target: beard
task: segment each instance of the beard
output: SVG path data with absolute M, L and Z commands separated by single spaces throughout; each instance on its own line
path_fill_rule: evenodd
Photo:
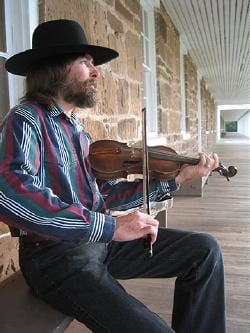
M 66 83 L 63 87 L 62 92 L 61 90 L 62 96 L 63 98 L 66 102 L 71 103 L 80 108 L 91 108 L 95 106 L 98 100 L 97 95 L 96 88 L 97 84 L 95 80 L 91 79 L 84 81 L 71 81 Z

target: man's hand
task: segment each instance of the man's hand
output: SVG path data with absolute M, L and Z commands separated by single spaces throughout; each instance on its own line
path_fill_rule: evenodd
M 214 169 L 218 167 L 219 163 L 217 154 L 211 153 L 213 154 L 207 155 L 204 153 L 200 153 L 200 160 L 198 164 L 194 165 L 188 165 L 186 164 L 182 166 L 179 173 L 175 179 L 176 183 L 180 184 L 188 180 L 202 178 L 200 177 L 206 176 L 211 173 Z
M 152 245 L 156 241 L 158 229 L 159 222 L 155 219 L 149 215 L 136 211 L 126 215 L 120 216 L 116 218 L 116 229 L 114 235 L 113 240 L 122 242 L 123 241 L 128 241 L 140 238 L 145 238 L 150 235 Z

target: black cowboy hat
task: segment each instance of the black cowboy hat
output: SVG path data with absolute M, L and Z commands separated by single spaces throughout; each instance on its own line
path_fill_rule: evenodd
M 93 58 L 95 66 L 103 64 L 115 58 L 119 55 L 115 50 L 101 46 L 89 45 L 82 27 L 76 21 L 62 19 L 41 23 L 34 31 L 32 41 L 32 49 L 30 49 L 12 56 L 6 61 L 5 66 L 6 70 L 11 73 L 24 76 L 26 75 L 29 69 L 30 65 L 42 59 L 65 54 L 77 53 L 82 54 L 90 54 Z

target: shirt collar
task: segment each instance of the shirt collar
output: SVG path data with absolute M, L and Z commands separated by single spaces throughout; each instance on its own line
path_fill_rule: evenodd
M 67 116 L 63 110 L 58 104 L 54 103 L 51 108 L 50 112 L 52 117 L 56 117 L 62 114 L 64 115 L 66 119 L 70 121 L 77 129 L 79 132 L 83 130 L 84 128 L 84 126 L 82 122 L 81 123 L 74 112 L 73 111 L 70 118 Z
M 58 116 L 63 113 L 65 112 L 55 103 L 51 106 L 50 113 L 52 117 L 54 117 Z

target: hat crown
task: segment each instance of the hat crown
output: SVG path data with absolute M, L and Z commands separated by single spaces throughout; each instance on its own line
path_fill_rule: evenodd
M 68 20 L 61 19 L 59 20 L 49 21 L 41 24 L 36 28 L 33 34 L 32 41 L 32 48 L 35 49 L 35 48 L 52 47 L 58 45 L 87 45 L 88 43 L 86 36 L 81 26 L 76 21 Z

